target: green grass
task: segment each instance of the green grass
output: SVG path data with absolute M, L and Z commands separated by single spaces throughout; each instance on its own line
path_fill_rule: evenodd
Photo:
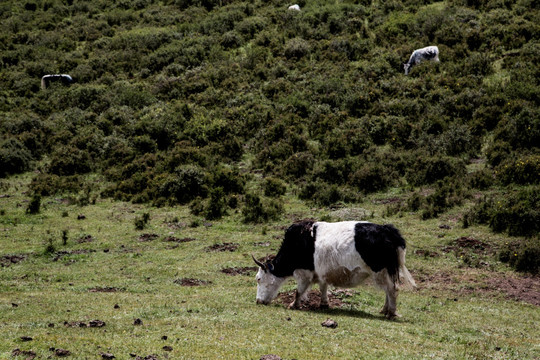
M 457 220 L 462 209 L 455 209 L 437 219 L 421 221 L 418 214 L 405 214 L 400 217 L 382 218 L 385 205 L 372 198 L 340 211 L 311 208 L 289 196 L 286 201 L 286 213 L 281 221 L 262 225 L 243 225 L 240 214 L 192 228 L 193 218 L 186 207 L 156 208 L 98 199 L 95 204 L 83 207 L 65 204 L 60 196 L 42 199 L 42 213 L 35 215 L 24 214 L 28 196 L 21 192 L 29 177 L 19 176 L 4 181 L 0 209 L 4 211 L 0 223 L 0 256 L 25 254 L 26 260 L 0 268 L 0 359 L 23 358 L 10 356 L 14 349 L 35 351 L 37 358 L 56 358 L 50 348 L 67 348 L 75 359 L 99 359 L 101 353 L 112 353 L 119 359 L 155 354 L 161 359 L 257 359 L 266 354 L 275 354 L 285 359 L 429 359 L 534 359 L 540 356 L 539 310 L 537 306 L 510 299 L 502 293 L 485 288 L 492 278 L 505 277 L 520 278 L 489 254 L 477 255 L 489 265 L 472 267 L 452 252 L 440 250 L 462 235 L 480 239 L 495 248 L 509 239 L 493 234 L 483 227 L 461 228 Z M 256 306 L 254 274 L 231 276 L 220 272 L 222 268 L 252 266 L 250 254 L 260 256 L 275 252 L 281 241 L 284 227 L 296 219 L 307 217 L 341 219 L 362 214 L 357 208 L 363 208 L 372 222 L 394 222 L 409 242 L 408 266 L 420 285 L 418 291 L 403 291 L 397 302 L 402 318 L 388 322 L 378 311 L 383 303 L 384 292 L 372 287 L 356 288 L 341 308 L 324 311 L 292 311 L 275 302 L 269 306 Z M 225 242 L 239 243 L 235 252 L 207 252 L 207 246 Z M 173 281 L 181 278 L 192 278 L 210 281 L 206 286 L 184 287 Z M 97 318 L 107 324 L 100 328 L 65 326 L 64 322 L 88 322 Z M 147 229 L 137 231 L 133 219 L 144 212 L 151 213 Z M 166 236 L 197 239 L 186 243 L 163 242 Z M 321 324 L 328 317 L 339 323 L 336 329 L 323 328 Z M 142 242 L 137 238 L 144 233 L 159 235 L 156 240 Z M 417 254 L 419 249 L 436 251 L 440 256 L 428 257 Z M 51 239 L 55 250 L 54 254 L 43 254 Z M 395 189 L 385 194 L 377 194 L 377 199 L 396 196 Z M 68 244 L 62 245 L 62 230 L 68 230 Z M 77 242 L 83 235 L 92 235 L 92 242 Z M 116 292 L 94 292 L 95 288 L 115 288 Z M 283 290 L 295 289 L 294 281 L 288 281 Z M 22 336 L 31 336 L 33 341 L 23 342 Z M 259 242 L 271 242 L 269 247 L 259 246 Z M 142 325 L 134 325 L 134 319 L 142 319 Z M 172 346 L 172 351 L 164 351 L 163 346 Z M 440 229 L 445 223 L 451 229 Z M 87 219 L 77 220 L 82 213 Z

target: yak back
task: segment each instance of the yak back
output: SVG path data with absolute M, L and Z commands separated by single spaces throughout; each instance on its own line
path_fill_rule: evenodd
M 381 225 L 370 223 L 357 223 L 355 226 L 355 248 L 365 262 L 374 272 L 378 272 L 386 268 L 388 273 L 395 283 L 399 277 L 399 261 L 398 248 L 406 249 L 406 244 L 405 240 L 397 229 L 392 224 Z

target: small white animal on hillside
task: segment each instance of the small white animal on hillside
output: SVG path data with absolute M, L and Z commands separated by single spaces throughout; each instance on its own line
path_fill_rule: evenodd
M 439 62 L 439 50 L 437 46 L 430 46 L 420 49 L 414 50 L 409 59 L 408 62 L 404 64 L 405 75 L 408 75 L 409 71 L 413 66 L 417 65 L 426 60 L 430 60 L 432 61 Z
M 299 5 L 297 4 L 295 4 L 290 6 L 289 5 L 288 10 L 294 10 L 299 11 L 301 10 Z

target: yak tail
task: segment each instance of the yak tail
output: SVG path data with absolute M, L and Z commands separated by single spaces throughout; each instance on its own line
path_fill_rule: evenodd
M 405 265 L 405 259 L 406 249 L 402 247 L 399 247 L 398 250 L 399 277 L 401 285 L 407 288 L 411 288 L 414 289 L 417 287 L 415 282 L 412 276 L 408 270 Z

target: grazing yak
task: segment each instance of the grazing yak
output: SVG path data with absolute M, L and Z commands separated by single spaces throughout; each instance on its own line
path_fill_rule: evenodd
M 295 4 L 290 6 L 289 5 L 288 10 L 292 10 L 299 11 L 301 10 L 299 5 L 297 4 Z
M 69 75 L 65 74 L 52 74 L 48 75 L 44 75 L 41 80 L 41 88 L 44 90 L 48 87 L 50 83 L 55 82 L 59 82 L 63 84 L 64 85 L 69 85 L 73 82 L 73 78 Z
M 399 316 L 396 312 L 396 301 L 398 293 L 398 283 L 415 288 L 416 284 L 405 266 L 406 243 L 404 239 L 393 225 L 379 225 L 374 223 L 350 221 L 333 223 L 305 220 L 291 225 L 286 231 L 280 250 L 274 258 L 263 263 L 252 257 L 260 269 L 256 275 L 257 287 L 256 303 L 267 305 L 276 297 L 280 287 L 289 277 L 294 277 L 297 282 L 296 298 L 288 308 L 298 308 L 311 284 L 318 283 L 321 291 L 320 307 L 328 308 L 327 285 L 339 287 L 355 287 L 370 278 L 386 292 L 386 301 L 381 311 L 389 320 Z
M 439 50 L 437 46 L 429 46 L 421 49 L 414 50 L 409 59 L 407 63 L 403 64 L 406 76 L 409 72 L 413 66 L 417 65 L 426 60 L 430 60 L 432 61 L 439 62 Z

